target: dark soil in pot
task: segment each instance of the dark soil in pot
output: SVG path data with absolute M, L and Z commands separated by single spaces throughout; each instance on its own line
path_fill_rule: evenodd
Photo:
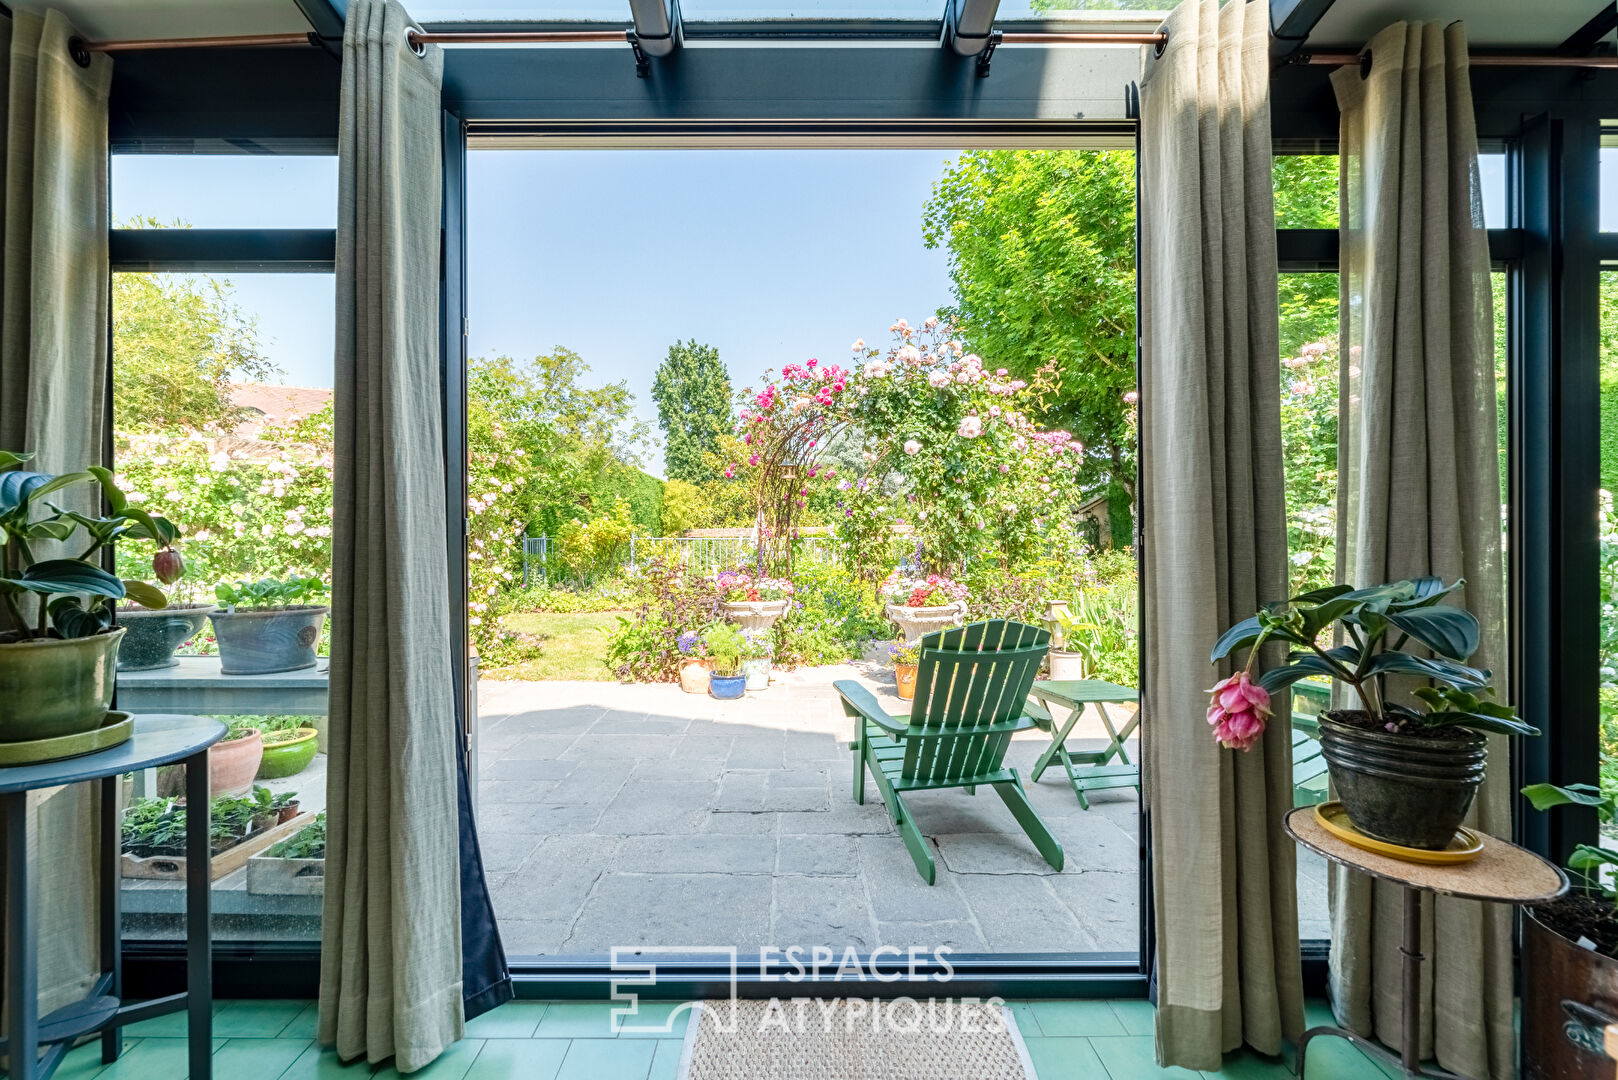
M 1334 711 L 1321 716 L 1321 747 L 1337 794 L 1354 826 L 1367 835 L 1393 844 L 1438 851 L 1448 845 L 1469 809 L 1486 770 L 1486 744 L 1483 736 L 1456 726 L 1418 734 L 1387 730 L 1364 711 Z
M 1618 919 L 1611 902 L 1586 895 L 1572 894 L 1529 910 L 1523 919 L 1522 956 L 1522 1027 L 1524 1080 L 1612 1080 L 1613 1063 L 1602 1050 L 1600 1026 L 1569 1014 L 1562 1003 L 1571 1002 L 1591 1008 L 1607 1017 L 1618 1017 L 1618 960 L 1611 955 L 1618 950 Z M 1579 945 L 1580 938 L 1595 942 L 1596 950 Z

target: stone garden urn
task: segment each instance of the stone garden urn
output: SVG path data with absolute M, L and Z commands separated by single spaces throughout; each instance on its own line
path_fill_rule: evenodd
M 721 607 L 729 620 L 740 625 L 743 630 L 757 634 L 765 633 L 786 613 L 791 603 L 790 599 L 762 601 L 729 601 L 722 603 Z
M 925 607 L 916 607 L 894 604 L 887 604 L 886 615 L 897 624 L 906 642 L 912 644 L 926 634 L 952 626 L 963 624 L 967 608 L 966 601 L 957 601 L 949 605 Z

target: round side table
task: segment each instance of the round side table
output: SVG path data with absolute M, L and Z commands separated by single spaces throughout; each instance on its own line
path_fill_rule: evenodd
M 1514 844 L 1481 833 L 1485 849 L 1470 862 L 1442 865 L 1407 862 L 1361 849 L 1329 833 L 1316 819 L 1314 806 L 1293 809 L 1283 817 L 1283 826 L 1294 841 L 1335 863 L 1403 887 L 1401 962 L 1401 1049 L 1397 1055 L 1379 1043 L 1337 1026 L 1326 1025 L 1308 1029 L 1299 1039 L 1296 1062 L 1297 1080 L 1304 1080 L 1306 1050 L 1311 1039 L 1322 1034 L 1346 1038 L 1365 1051 L 1400 1066 L 1407 1076 L 1457 1080 L 1456 1075 L 1440 1070 L 1424 1070 L 1420 1063 L 1420 995 L 1422 906 L 1427 893 L 1491 902 L 1521 905 L 1548 901 L 1564 893 L 1569 885 L 1562 871 L 1549 861 Z
M 3 810 L 6 847 L 4 871 L 7 1041 L 11 1080 L 49 1080 L 75 1039 L 100 1031 L 104 1063 L 115 1062 L 121 1050 L 121 1026 L 187 1008 L 191 1080 L 207 1080 L 211 1075 L 211 980 L 208 747 L 226 735 L 224 723 L 202 716 L 150 714 L 135 716 L 133 734 L 124 743 L 90 754 L 50 762 L 0 767 L 0 806 Z M 118 784 L 122 774 L 177 762 L 186 763 L 186 883 L 187 991 L 133 1005 L 122 1003 L 120 892 L 121 876 Z M 100 927 L 102 972 L 88 996 L 41 1018 L 37 1014 L 38 924 L 30 882 L 27 799 L 29 791 L 91 781 L 100 781 Z

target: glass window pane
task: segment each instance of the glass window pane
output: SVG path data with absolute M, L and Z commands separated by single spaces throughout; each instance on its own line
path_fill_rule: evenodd
M 1310 229 L 1336 229 L 1339 224 L 1337 160 L 1336 155 L 1277 154 L 1273 166 L 1277 228 Z M 1506 201 L 1506 155 L 1502 152 L 1480 153 L 1480 182 L 1485 225 L 1489 228 L 1507 228 L 1509 223 Z
M 1599 230 L 1605 232 L 1618 232 L 1618 133 L 1603 134 L 1602 145 L 1599 150 L 1599 180 L 1600 184 L 1599 207 Z
M 689 22 L 845 19 L 892 19 L 941 21 L 943 12 L 942 0 L 886 0 L 875 6 L 855 0 L 688 0 L 682 0 L 680 7 L 682 19 Z
M 199 228 L 335 228 L 337 204 L 337 159 L 333 156 L 257 155 L 155 155 L 117 154 L 111 158 L 111 211 L 115 226 L 129 228 L 188 226 Z
M 1111 12 L 1128 13 L 1133 16 L 1155 15 L 1166 18 L 1173 5 L 1165 0 L 1009 0 L 997 9 L 996 22 L 1024 20 L 1059 19 L 1076 13 L 1104 15 Z
M 119 612 L 128 632 L 121 648 L 117 700 L 127 711 L 215 714 L 249 737 L 215 752 L 210 763 L 215 829 L 213 906 L 217 939 L 318 940 L 325 775 L 324 740 L 329 622 L 320 596 L 268 596 L 253 602 L 264 614 L 235 616 L 234 636 L 213 615 L 216 586 L 297 575 L 329 580 L 331 508 L 331 405 L 334 280 L 330 274 L 193 275 L 119 272 L 113 279 L 114 466 L 131 503 L 167 517 L 183 530 L 184 577 L 166 588 L 172 605 L 162 613 Z M 175 768 L 138 773 L 127 790 L 124 823 L 124 929 L 128 939 L 171 939 L 183 936 L 183 848 L 172 801 L 181 778 Z M 120 576 L 153 579 L 153 544 L 130 542 L 118 550 Z M 270 635 L 242 634 L 240 620 L 278 624 Z
M 410 4 L 411 16 L 424 23 L 458 21 L 534 21 L 557 22 L 581 21 L 600 22 L 628 26 L 633 22 L 629 0 L 560 0 L 550 3 L 537 3 L 532 0 L 427 0 Z
M 1613 493 L 1618 491 L 1618 271 L 1603 271 L 1600 283 L 1600 399 L 1601 421 L 1600 460 L 1600 588 L 1601 610 L 1599 710 L 1600 720 L 1600 787 L 1605 795 L 1618 795 L 1618 517 L 1614 514 Z M 1607 846 L 1618 846 L 1618 828 L 1604 827 L 1602 843 Z M 1611 152 L 1603 151 L 1603 164 Z M 1602 177 L 1605 186 L 1611 173 Z

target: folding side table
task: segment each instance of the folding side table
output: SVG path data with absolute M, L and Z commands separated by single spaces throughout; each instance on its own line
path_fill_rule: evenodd
M 1054 759 L 1061 762 L 1082 808 L 1090 808 L 1085 791 L 1139 786 L 1139 766 L 1131 762 L 1123 745 L 1141 722 L 1138 709 L 1120 731 L 1116 730 L 1103 704 L 1138 703 L 1138 693 L 1134 689 L 1098 680 L 1065 680 L 1061 681 L 1035 681 L 1029 694 L 1044 708 L 1029 709 L 1028 714 L 1040 728 L 1051 734 L 1052 742 L 1033 767 L 1030 780 L 1035 783 Z M 1093 706 L 1098 713 L 1110 741 L 1103 750 L 1071 752 L 1066 749 L 1065 742 L 1083 712 Z M 1048 710 L 1054 704 L 1071 710 L 1059 731 Z M 1122 764 L 1108 764 L 1116 757 Z
M 211 1080 L 212 1018 L 208 748 L 227 733 L 222 721 L 199 716 L 155 714 L 135 716 L 132 737 L 115 747 L 73 758 L 0 768 L 0 800 L 5 822 L 5 953 L 9 964 L 5 989 L 8 1039 L 0 1044 L 8 1053 L 11 1080 L 46 1080 L 53 1075 L 75 1039 L 100 1031 L 103 1063 L 112 1063 L 121 1054 L 121 1026 L 183 1009 L 189 1011 L 189 1080 Z M 118 787 L 122 774 L 178 762 L 186 763 L 186 881 L 187 991 L 132 1005 L 122 1003 L 120 900 L 121 854 Z M 101 783 L 99 834 L 101 871 L 99 920 L 102 971 L 88 996 L 40 1018 L 38 1014 L 38 923 L 30 883 L 27 792 L 93 780 Z
M 1298 843 L 1333 862 L 1403 887 L 1401 962 L 1401 1048 L 1397 1054 L 1373 1040 L 1332 1024 L 1307 1029 L 1299 1040 L 1296 1053 L 1297 1080 L 1304 1080 L 1306 1051 L 1311 1038 L 1327 1035 L 1345 1038 L 1368 1053 L 1401 1067 L 1407 1077 L 1457 1080 L 1455 1073 L 1424 1069 L 1420 1061 L 1420 997 L 1422 954 L 1422 906 L 1427 893 L 1491 902 L 1522 905 L 1546 902 L 1564 893 L 1569 885 L 1563 872 L 1551 862 L 1516 845 L 1479 832 L 1485 847 L 1475 859 L 1464 863 L 1437 865 L 1405 861 L 1361 849 L 1327 831 L 1319 822 L 1313 806 L 1292 809 L 1283 818 L 1284 829 Z

